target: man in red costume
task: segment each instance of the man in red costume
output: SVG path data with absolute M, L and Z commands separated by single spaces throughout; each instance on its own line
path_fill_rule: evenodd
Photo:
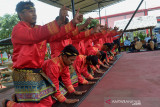
M 59 41 L 56 41 L 52 42 L 51 40 L 50 44 L 51 50 L 51 55 L 52 59 L 54 57 L 56 57 L 60 54 L 64 47 L 70 44 L 74 45 L 78 50 L 80 54 L 84 52 L 81 52 L 81 48 L 84 48 L 80 46 L 81 42 L 79 41 L 81 41 L 86 38 L 87 38 L 93 34 L 97 32 L 97 27 L 94 29 L 92 29 L 84 31 L 81 32 L 82 28 L 83 28 L 89 25 L 90 22 L 92 18 L 88 18 L 85 23 L 77 27 L 76 28 L 75 30 L 68 33 L 65 35 L 69 35 L 71 37 L 68 39 L 63 40 Z M 68 23 L 69 22 L 65 21 L 64 25 Z M 67 18 L 66 19 L 67 21 Z
M 87 66 L 92 66 L 90 65 L 96 66 L 98 63 L 98 57 L 93 55 L 88 56 L 81 55 L 77 56 L 77 57 L 73 65 L 76 71 L 78 78 L 78 83 L 83 84 L 93 84 L 96 82 L 87 81 L 86 79 L 92 80 L 94 79 L 98 79 L 100 78 L 95 78 L 90 74 L 88 73 Z M 84 77 L 82 77 L 83 74 Z
M 20 21 L 13 29 L 12 34 L 12 38 L 11 38 L 13 45 L 13 59 L 12 57 L 14 71 L 13 72 L 13 79 L 16 96 L 18 103 L 11 101 L 7 100 L 3 100 L 2 104 L 5 107 L 50 107 L 53 103 L 52 99 L 50 95 L 53 95 L 56 91 L 54 84 L 51 81 L 47 76 L 43 73 L 41 68 L 44 61 L 45 51 L 46 42 L 43 40 L 46 40 L 50 38 L 54 38 L 51 40 L 61 39 L 67 33 L 75 29 L 76 24 L 79 23 L 78 16 L 79 18 L 79 14 L 77 13 L 72 21 L 66 25 L 61 27 L 60 29 L 59 25 L 63 22 L 63 18 L 65 14 L 62 15 L 62 13 L 66 13 L 68 9 L 64 6 L 60 11 L 60 20 L 56 21 L 53 21 L 43 26 L 39 26 L 35 25 L 36 23 L 36 14 L 35 10 L 34 5 L 32 2 L 28 1 L 29 2 L 21 2 L 17 4 L 16 10 L 18 14 Z M 56 33 L 60 33 L 63 35 L 56 36 L 55 38 Z
M 57 92 L 54 95 L 59 102 L 74 103 L 80 100 L 76 99 L 68 99 L 60 92 L 59 87 L 59 78 L 61 77 L 63 83 L 67 89 L 69 93 L 73 93 L 77 95 L 80 95 L 87 91 L 75 91 L 75 90 L 71 82 L 69 68 L 70 65 L 72 65 L 77 56 L 78 55 L 79 55 L 78 51 L 76 49 L 73 45 L 69 45 L 65 47 L 62 52 L 58 57 L 53 58 L 49 60 L 46 60 L 43 66 L 43 70 L 47 76 L 51 79 L 54 84 L 55 84 Z

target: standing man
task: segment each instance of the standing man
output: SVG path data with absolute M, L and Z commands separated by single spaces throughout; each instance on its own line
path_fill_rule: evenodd
M 5 99 L 2 103 L 4 107 L 50 107 L 53 103 L 52 99 L 50 95 L 53 95 L 56 91 L 55 87 L 51 80 L 42 72 L 42 65 L 44 61 L 46 45 L 46 41 L 43 41 L 52 37 L 56 39 L 53 40 L 64 38 L 63 35 L 55 36 L 58 32 L 64 34 L 75 29 L 76 24 L 79 23 L 78 16 L 80 15 L 77 13 L 72 21 L 66 25 L 60 28 L 59 27 L 63 20 L 66 14 L 68 9 L 64 6 L 60 11 L 60 20 L 56 21 L 53 21 L 43 26 L 37 26 L 36 23 L 36 18 L 37 18 L 35 9 L 34 4 L 30 1 L 22 1 L 17 4 L 16 9 L 20 21 L 13 29 L 12 34 L 12 38 L 11 38 L 13 46 L 13 59 L 12 57 L 14 71 L 13 72 L 13 79 L 16 96 L 18 103 L 12 101 L 6 100 Z

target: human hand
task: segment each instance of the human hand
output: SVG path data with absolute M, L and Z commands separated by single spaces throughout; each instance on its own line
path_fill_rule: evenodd
M 94 18 L 89 18 L 91 17 L 87 18 L 87 19 L 84 24 L 86 26 L 87 26 L 92 22 L 90 21 Z
M 79 14 L 79 10 L 81 9 L 78 9 L 75 16 L 74 17 L 72 21 L 73 24 L 75 25 L 82 22 L 83 20 L 83 15 Z
M 87 81 L 89 82 L 86 84 L 95 84 L 96 82 Z
M 75 103 L 79 101 L 79 99 L 67 99 L 66 98 L 65 103 L 70 104 Z
M 94 80 L 98 80 L 102 77 L 96 77 L 94 78 L 92 79 Z
M 104 72 L 103 71 L 99 69 L 98 71 L 97 69 L 97 73 L 103 74 Z
M 87 90 L 83 91 L 75 91 L 74 94 L 77 95 L 83 95 L 81 94 L 86 93 Z
M 59 15 L 59 19 L 64 22 L 66 17 L 66 16 L 70 16 L 68 14 L 69 7 L 68 9 L 66 6 L 63 6 L 60 10 Z

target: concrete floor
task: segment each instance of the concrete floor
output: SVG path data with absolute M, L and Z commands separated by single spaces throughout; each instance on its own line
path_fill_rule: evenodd
M 14 92 L 14 88 L 10 88 L 12 89 L 9 89 L 0 93 L 0 107 L 2 107 L 1 101 L 2 103 L 3 99 L 10 99 L 11 101 L 11 96 Z
M 117 63 L 113 66 L 109 72 L 98 84 L 86 98 L 80 105 L 79 107 L 133 107 L 132 103 L 122 103 L 122 100 L 133 100 L 138 102 L 136 104 L 135 102 L 135 107 L 160 107 L 160 69 L 159 71 L 160 65 L 160 51 L 154 51 L 149 52 L 129 53 L 123 53 L 122 57 L 119 59 Z M 120 102 L 115 103 L 113 102 L 118 101 Z

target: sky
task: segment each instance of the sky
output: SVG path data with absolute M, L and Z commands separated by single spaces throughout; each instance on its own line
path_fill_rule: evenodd
M 59 8 L 57 8 L 53 6 L 43 3 L 37 0 L 30 0 L 35 4 L 37 15 L 37 24 L 42 25 L 43 25 L 53 20 L 58 16 L 59 12 Z M 101 16 L 109 15 L 114 14 L 130 11 L 132 11 L 136 9 L 141 0 L 125 0 L 121 2 L 107 7 L 101 10 Z M 9 14 L 16 14 L 15 9 L 18 2 L 22 1 L 22 0 L 0 0 L 0 16 L 4 16 L 3 15 L 8 13 Z M 142 9 L 154 7 L 160 6 L 160 0 L 145 0 L 141 6 L 140 9 Z M 94 17 L 99 17 L 99 14 L 97 12 L 94 12 L 84 15 L 85 18 L 91 17 L 96 18 Z M 160 11 L 158 11 L 156 12 L 149 13 L 152 15 L 160 16 Z M 71 21 L 72 17 L 72 13 L 70 12 L 69 12 L 69 18 Z M 23 1 L 27 1 L 28 0 L 24 0 Z

